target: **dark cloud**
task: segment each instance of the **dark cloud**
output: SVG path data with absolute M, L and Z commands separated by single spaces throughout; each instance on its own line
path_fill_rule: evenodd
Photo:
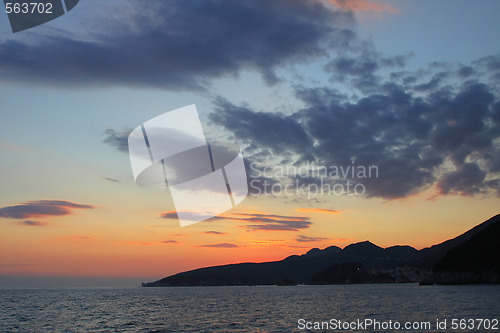
M 474 73 L 474 69 L 470 66 L 462 66 L 458 71 L 459 76 L 463 78 L 466 78 L 470 76 Z
M 235 244 L 229 243 L 217 243 L 219 244 L 214 244 L 200 245 L 196 247 L 201 247 L 218 248 L 238 248 L 239 246 Z
M 443 80 L 447 77 L 447 73 L 443 72 L 442 72 L 432 76 L 432 77 L 429 81 L 415 85 L 414 88 L 415 91 L 420 92 L 433 91 L 440 87 Z
M 21 219 L 33 217 L 62 216 L 71 214 L 73 209 L 93 209 L 93 206 L 80 204 L 59 200 L 38 200 L 24 203 L 17 205 L 0 208 L 0 217 L 17 219 Z
M 161 243 L 166 244 L 178 244 L 179 242 L 175 240 L 164 240 L 162 241 L 161 242 Z
M 263 230 L 266 231 L 282 230 L 280 231 L 298 231 L 301 229 L 309 228 L 312 223 L 310 222 L 308 217 L 296 216 L 289 216 L 269 214 L 251 213 L 232 213 L 232 214 L 220 216 L 215 216 L 207 221 L 225 220 L 229 220 L 241 222 L 245 223 L 241 226 L 249 231 Z M 173 219 L 177 219 L 177 214 L 174 210 L 169 212 L 165 212 L 161 214 L 161 218 Z M 208 231 L 207 234 L 224 234 L 212 231 Z
M 103 179 L 111 182 L 119 182 L 119 180 L 112 178 L 107 177 L 103 177 Z
M 445 174 L 440 180 L 437 185 L 442 194 L 457 193 L 468 195 L 480 193 L 482 188 L 484 188 L 484 182 L 486 174 L 476 163 L 465 163 L 458 168 L 458 170 Z
M 496 72 L 500 71 L 500 54 L 496 54 L 498 55 L 492 55 L 484 57 L 472 63 L 475 65 L 479 65 L 481 66 L 488 71 L 492 72 Z
M 265 193 L 270 193 L 273 185 L 279 183 L 279 181 L 275 179 L 268 177 L 264 176 L 263 170 L 264 170 L 263 166 L 257 162 L 264 162 L 267 158 L 271 158 L 274 154 L 265 154 L 267 157 L 263 157 L 261 153 L 257 147 L 257 151 L 253 153 L 251 158 L 246 157 L 244 161 L 247 174 L 247 182 L 249 186 L 248 189 L 249 194 L 253 195 Z M 262 150 L 268 151 L 267 147 Z
M 356 40 L 349 53 L 340 55 L 334 58 L 323 67 L 327 72 L 332 73 L 332 82 L 345 82 L 350 84 L 364 93 L 378 91 L 382 78 L 378 73 L 380 70 L 390 68 L 403 68 L 406 64 L 408 60 L 413 54 L 400 55 L 392 57 L 384 57 L 379 54 L 372 43 Z
M 224 235 L 228 233 L 223 232 L 215 231 L 206 231 L 202 233 L 207 234 L 220 235 Z
M 194 212 L 183 211 L 182 214 L 183 214 L 183 218 L 187 220 L 198 221 L 202 220 L 210 222 L 211 221 L 215 221 L 223 218 L 219 216 L 205 215 Z M 165 212 L 160 214 L 160 217 L 164 219 L 173 219 L 177 220 L 178 218 L 178 212 L 176 211 L 168 211 L 170 212 Z
M 243 226 L 245 228 L 249 231 L 297 231 L 309 228 L 312 223 L 310 222 L 308 217 L 296 216 L 288 216 L 264 214 L 253 214 L 239 213 L 237 214 L 233 214 L 228 219 L 240 221 L 248 223 Z
M 41 227 L 48 226 L 49 224 L 45 222 L 34 221 L 26 220 L 25 221 L 17 222 L 16 223 L 16 224 L 26 226 L 32 226 Z
M 0 44 L 0 65 L 3 81 L 17 81 L 65 86 L 108 85 L 161 87 L 174 90 L 189 89 L 203 89 L 209 79 L 237 75 L 242 69 L 259 71 L 269 85 L 277 81 L 276 69 L 290 63 L 303 62 L 326 53 L 327 45 L 342 47 L 355 37 L 350 28 L 355 21 L 351 12 L 333 12 L 318 2 L 305 0 L 217 0 L 197 1 L 169 0 L 149 3 L 145 6 L 139 6 L 134 2 L 124 2 L 120 8 L 120 16 L 107 15 L 108 11 L 103 12 L 103 17 L 93 18 L 106 28 L 84 40 L 61 34 L 38 36 L 36 42 L 7 40 Z
M 496 103 L 492 106 L 492 117 L 493 121 L 499 124 L 500 124 L 500 101 Z
M 111 146 L 119 151 L 128 153 L 128 137 L 131 131 L 132 130 L 119 132 L 118 131 L 111 129 L 107 129 L 106 131 L 105 129 L 106 138 L 102 141 L 105 143 Z
M 300 235 L 299 234 L 295 240 L 295 241 L 300 242 L 313 242 L 325 240 L 328 238 L 316 237 L 311 237 Z
M 324 69 L 331 79 L 329 87 L 304 86 L 294 81 L 295 96 L 305 105 L 301 110 L 285 113 L 256 111 L 246 104 L 236 105 L 221 97 L 214 98 L 214 111 L 209 117 L 214 124 L 225 127 L 231 134 L 230 140 L 245 146 L 247 172 L 251 193 L 264 193 L 283 180 L 260 175 L 248 164 L 301 165 L 308 162 L 329 166 L 376 166 L 379 171 L 377 177 L 362 180 L 368 197 L 401 198 L 434 186 L 443 194 L 472 194 L 496 189 L 500 167 L 498 144 L 500 136 L 500 85 L 500 55 L 487 56 L 467 64 L 434 62 L 416 71 L 407 71 L 406 64 L 412 55 L 385 56 L 377 52 L 373 43 L 360 40 L 353 29 L 352 13 L 332 12 L 317 2 L 304 0 L 260 0 L 187 2 L 178 0 L 158 3 L 129 15 L 130 19 L 118 25 L 122 32 L 116 33 L 115 21 L 110 24 L 110 35 L 100 35 L 92 42 L 68 41 L 61 37 L 45 37 L 35 45 L 9 41 L 0 44 L 0 65 L 6 80 L 18 77 L 32 80 L 45 75 L 38 62 L 48 62 L 47 70 L 55 68 L 57 63 L 62 63 L 62 70 L 47 76 L 57 82 L 67 84 L 67 70 L 78 71 L 70 83 L 87 84 L 92 77 L 92 83 L 151 86 L 173 89 L 204 89 L 210 79 L 237 74 L 243 69 L 259 71 L 270 85 L 277 80 L 276 70 L 292 63 L 305 62 L 324 55 Z M 128 133 L 109 129 L 104 142 L 126 153 Z M 298 184 L 318 184 L 321 180 L 316 177 L 300 178 Z M 458 185 L 450 185 L 450 179 L 468 178 Z M 261 228 L 278 228 L 275 223 Z M 70 46 L 75 57 L 68 57 Z
M 367 197 L 396 198 L 404 197 L 436 185 L 441 194 L 455 193 L 468 195 L 497 189 L 499 165 L 500 109 L 497 90 L 494 85 L 483 83 L 475 79 L 466 81 L 455 87 L 448 85 L 449 74 L 437 73 L 434 77 L 435 82 L 428 81 L 425 88 L 421 85 L 419 73 L 412 84 L 398 84 L 396 79 L 379 85 L 376 92 L 356 98 L 348 98 L 334 88 L 321 87 L 317 88 L 296 87 L 296 96 L 305 103 L 305 107 L 291 114 L 265 113 L 252 110 L 248 107 L 240 107 L 219 99 L 215 101 L 216 108 L 212 118 L 215 123 L 226 127 L 236 139 L 250 145 L 245 152 L 248 160 L 274 164 L 282 158 L 281 165 L 304 165 L 307 161 L 322 166 L 378 166 L 378 176 L 364 179 L 345 177 L 365 184 Z M 477 72 L 483 67 L 496 68 L 496 62 L 491 59 L 483 59 L 480 64 L 474 62 L 470 65 Z M 298 183 L 317 184 L 322 180 L 317 177 L 301 177 Z M 449 64 L 432 64 L 431 69 L 453 68 Z M 356 75 L 356 64 L 343 65 Z M 265 150 L 272 151 L 272 156 L 256 154 Z M 453 172 L 442 171 L 455 167 Z M 470 163 L 471 158 L 479 163 Z M 360 65 L 359 75 L 364 67 Z
M 210 115 L 210 119 L 215 123 L 230 129 L 234 129 L 233 134 L 240 142 L 250 144 L 254 146 L 264 147 L 268 150 L 275 154 L 282 154 L 286 152 L 305 153 L 310 149 L 312 142 L 302 126 L 294 119 L 290 116 L 278 113 L 260 112 L 254 112 L 250 108 L 241 106 L 235 106 L 225 99 L 219 98 L 215 102 L 215 111 Z
M 328 64 L 326 68 L 331 71 L 335 72 L 339 77 L 344 78 L 344 76 L 359 76 L 372 75 L 378 69 L 379 65 L 375 60 L 368 58 L 360 58 L 342 57 L 338 57 L 329 64 Z
M 160 217 L 166 219 L 176 219 L 178 218 L 177 213 L 176 211 L 168 211 L 170 212 L 165 212 L 160 214 Z

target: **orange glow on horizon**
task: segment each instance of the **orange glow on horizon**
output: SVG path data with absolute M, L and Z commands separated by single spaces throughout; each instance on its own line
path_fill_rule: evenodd
M 358 241 L 368 240 L 379 246 L 409 245 L 418 249 L 436 244 L 457 236 L 490 217 L 493 200 L 477 200 L 476 211 L 472 210 L 469 214 L 453 208 L 463 205 L 464 200 L 473 200 L 459 196 L 440 197 L 435 201 L 427 201 L 430 190 L 403 200 L 384 201 L 342 198 L 335 198 L 328 205 L 340 209 L 304 208 L 304 203 L 286 204 L 264 203 L 260 209 L 241 206 L 237 211 L 229 212 L 220 217 L 183 228 L 173 221 L 162 219 L 162 226 L 150 227 L 160 219 L 158 210 L 154 207 L 123 212 L 117 205 L 116 213 L 110 214 L 109 210 L 93 209 L 81 214 L 72 214 L 48 220 L 53 226 L 39 226 L 19 225 L 6 219 L 2 230 L 5 236 L 0 243 L 0 253 L 4 253 L 0 275 L 62 275 L 112 277 L 150 276 L 160 278 L 188 270 L 210 266 L 246 262 L 261 262 L 281 260 L 291 255 L 300 255 L 312 248 L 323 248 L 334 245 L 342 247 Z M 260 226 L 272 223 L 272 229 L 250 229 L 248 225 Z M 281 226 L 293 228 L 279 230 Z
M 354 243 L 355 239 L 347 238 L 337 238 L 335 239 L 331 239 L 330 241 L 334 243 Z

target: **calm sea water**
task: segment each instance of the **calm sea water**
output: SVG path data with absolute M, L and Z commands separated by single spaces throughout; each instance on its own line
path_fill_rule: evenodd
M 424 332 L 438 332 L 435 327 L 436 319 L 442 320 L 446 319 L 449 332 L 452 319 L 500 318 L 500 286 L 428 286 L 387 284 L 383 285 L 291 286 L 221 287 L 151 288 L 117 289 L 0 289 L 0 332 L 296 332 L 315 331 L 299 329 L 299 319 L 312 323 L 338 319 L 344 321 L 371 318 L 380 322 L 389 320 L 401 322 L 423 321 L 432 323 L 432 329 Z M 316 331 L 335 332 L 334 328 Z M 485 332 L 484 328 L 466 331 Z M 360 331 L 374 331 L 366 328 Z M 382 328 L 382 332 L 392 331 Z

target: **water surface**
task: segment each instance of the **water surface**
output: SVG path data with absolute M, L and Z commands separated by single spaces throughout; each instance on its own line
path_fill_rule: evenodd
M 388 284 L 384 285 L 286 286 L 224 287 L 191 287 L 112 289 L 0 289 L 0 332 L 231 332 L 300 332 L 309 331 L 299 329 L 298 319 L 313 323 L 338 319 L 344 321 L 353 321 L 371 318 L 379 321 L 408 322 L 418 321 L 431 322 L 433 329 L 425 332 L 437 332 L 435 325 L 436 319 L 447 320 L 449 329 L 452 319 L 487 318 L 500 318 L 500 286 L 420 286 L 413 284 Z M 467 332 L 483 332 L 484 328 Z

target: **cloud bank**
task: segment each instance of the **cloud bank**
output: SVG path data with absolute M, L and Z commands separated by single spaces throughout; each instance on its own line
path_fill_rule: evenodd
M 298 235 L 295 241 L 300 242 L 315 242 L 320 241 L 327 240 L 327 238 L 319 237 L 311 237 L 302 235 Z
M 233 213 L 226 215 L 214 217 L 206 221 L 228 220 L 240 222 L 245 222 L 240 226 L 247 229 L 247 231 L 298 231 L 302 229 L 308 229 L 311 225 L 310 218 L 301 216 L 294 216 L 267 214 L 254 213 Z M 177 213 L 173 211 L 161 213 L 161 218 L 168 219 L 177 219 Z M 223 234 L 213 231 L 209 231 L 204 233 L 217 234 Z
M 214 244 L 200 245 L 196 247 L 220 248 L 238 248 L 239 246 L 235 244 L 229 243 L 217 243 L 219 244 Z
M 37 217 L 59 216 L 70 215 L 76 209 L 93 209 L 93 206 L 81 204 L 60 200 L 39 200 L 37 201 L 31 201 L 17 205 L 0 208 L 0 217 L 16 219 L 23 219 Z M 24 221 L 26 225 L 37 223 L 32 221 Z
M 122 10 L 121 22 L 111 19 L 108 33 L 83 41 L 60 36 L 44 37 L 37 43 L 6 41 L 0 44 L 0 66 L 3 80 L 30 82 L 47 81 L 57 85 L 123 85 L 169 89 L 204 90 L 216 78 L 236 76 L 244 70 L 258 71 L 269 85 L 277 82 L 280 70 L 289 70 L 292 64 L 322 64 L 323 74 L 330 78 L 330 85 L 299 79 L 291 83 L 292 92 L 302 107 L 298 110 L 280 113 L 253 109 L 250 105 L 230 102 L 222 96 L 213 98 L 214 108 L 210 118 L 214 125 L 224 127 L 231 135 L 227 138 L 245 146 L 247 166 L 251 163 L 300 166 L 307 162 L 323 166 L 376 165 L 380 176 L 363 180 L 367 196 L 388 199 L 403 198 L 433 187 L 438 195 L 500 195 L 500 55 L 490 55 L 469 63 L 435 62 L 417 70 L 407 70 L 412 54 L 386 56 L 379 53 L 371 42 L 361 40 L 356 33 L 356 23 L 352 11 L 397 12 L 391 6 L 368 1 L 264 0 L 229 0 L 194 2 L 174 0 L 156 3 L 145 10 Z M 127 151 L 127 133 L 108 129 L 104 142 L 123 152 Z M 272 185 L 284 180 L 263 176 L 259 185 L 265 181 Z M 317 184 L 319 180 L 312 177 L 299 182 Z M 324 3 L 332 3 L 341 10 L 336 11 Z M 250 187 L 251 192 L 260 188 Z
M 37 36 L 36 41 L 7 40 L 0 44 L 0 80 L 14 82 L 50 84 L 61 87 L 112 86 L 154 87 L 173 90 L 204 90 L 211 79 L 238 75 L 243 70 L 258 71 L 269 85 L 279 81 L 276 70 L 288 64 L 303 63 L 325 54 L 329 43 L 341 47 L 348 45 L 353 36 L 352 28 L 354 20 L 351 12 L 327 10 L 320 2 L 309 0 L 218 0 L 196 1 L 170 0 L 154 2 L 141 6 L 131 1 L 125 1 L 116 10 L 120 17 L 111 16 L 101 17 L 96 20 L 107 28 L 97 33 L 92 33 L 90 38 L 79 38 L 64 34 Z
M 372 54 L 373 66 L 356 64 L 367 62 L 362 51 L 349 61 L 334 60 L 336 68 L 332 69 L 332 79 L 342 75 L 347 85 L 363 93 L 358 97 L 351 97 L 332 87 L 314 87 L 296 86 L 295 95 L 306 107 L 289 114 L 257 111 L 248 106 L 236 105 L 221 97 L 214 99 L 215 110 L 210 117 L 214 123 L 227 129 L 237 141 L 247 145 L 246 154 L 248 160 L 265 164 L 281 159 L 281 163 L 298 166 L 307 162 L 321 166 L 376 165 L 380 176 L 363 180 L 368 196 L 390 199 L 405 197 L 434 186 L 440 195 L 454 194 L 467 195 L 495 193 L 500 195 L 500 101 L 499 97 L 500 55 L 480 59 L 466 66 L 453 66 L 449 64 L 432 64 L 427 70 L 414 73 L 397 70 L 385 78 L 377 73 L 384 62 L 392 67 L 395 63 Z M 310 178 L 301 180 L 317 184 L 318 179 Z M 467 80 L 458 80 L 463 75 L 467 76 Z

